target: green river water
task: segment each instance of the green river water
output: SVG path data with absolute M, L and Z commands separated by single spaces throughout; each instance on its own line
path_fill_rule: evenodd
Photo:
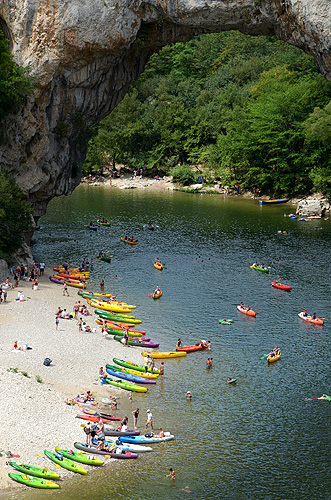
M 304 400 L 330 392 L 330 257 L 331 223 L 324 220 L 301 222 L 283 216 L 294 210 L 292 205 L 260 206 L 256 201 L 213 195 L 191 195 L 175 192 L 133 190 L 127 191 L 83 185 L 76 189 L 72 196 L 53 200 L 40 222 L 41 230 L 35 233 L 33 247 L 34 256 L 52 266 L 65 259 L 77 265 L 84 256 L 95 256 L 99 250 L 110 250 L 113 257 L 111 264 L 96 260 L 89 288 L 96 290 L 101 279 L 105 280 L 107 290 L 137 306 L 135 313 L 152 339 L 159 342 L 161 351 L 173 350 L 179 336 L 188 345 L 203 339 L 212 340 L 212 351 L 188 354 L 185 359 L 165 361 L 165 378 L 144 395 L 134 395 L 132 406 L 125 409 L 129 413 L 138 405 L 141 410 L 141 425 L 148 407 L 152 410 L 156 427 L 171 431 L 177 438 L 172 442 L 154 445 L 155 452 L 140 455 L 138 460 L 113 463 L 106 469 L 62 483 L 60 492 L 26 491 L 13 496 L 20 499 L 44 498 L 96 500 L 130 499 L 134 500 L 179 499 L 190 497 L 197 499 L 331 499 L 330 402 Z M 307 324 L 297 317 L 301 307 L 326 318 L 324 328 Z M 277 344 L 282 348 L 282 359 L 270 366 L 259 358 Z M 84 229 L 84 225 L 100 216 L 110 219 L 112 224 L 95 232 Z M 253 320 L 235 310 L 241 300 L 259 310 Z M 290 294 L 269 286 L 272 278 L 281 278 L 282 282 L 292 286 Z M 249 269 L 255 259 L 272 267 L 269 275 Z M 154 302 L 148 295 L 157 284 L 163 289 L 163 297 Z M 138 245 L 133 247 L 120 242 L 120 235 L 138 238 Z M 161 273 L 153 267 L 155 256 L 167 266 Z M 176 470 L 177 478 L 174 483 L 165 477 L 170 466 Z M 219 325 L 218 319 L 227 317 L 236 320 L 231 326 Z M 213 358 L 213 370 L 206 370 L 205 363 L 208 356 Z M 225 384 L 228 376 L 238 378 L 235 386 Z M 155 232 L 146 228 L 149 219 L 158 226 Z M 193 393 L 193 399 L 187 402 L 185 395 L 188 389 Z M 287 235 L 277 234 L 280 229 L 289 231 Z

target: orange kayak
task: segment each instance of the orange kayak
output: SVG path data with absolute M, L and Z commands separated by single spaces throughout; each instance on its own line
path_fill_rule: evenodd
M 303 312 L 297 313 L 299 314 L 297 315 L 302 319 L 308 322 L 310 322 L 317 325 L 323 325 L 324 323 L 324 321 L 318 318 L 314 319 L 312 319 L 312 316 L 304 316 Z
M 109 325 L 109 328 L 116 329 L 116 330 L 121 328 L 116 327 L 118 322 L 111 321 L 106 319 L 107 325 Z M 122 323 L 122 322 L 120 323 L 121 327 L 127 328 L 131 328 L 135 326 L 134 324 L 130 323 Z M 103 320 L 96 319 L 96 322 L 99 324 L 103 324 Z M 122 331 L 122 328 L 121 329 Z
M 244 308 L 242 308 L 239 304 L 237 307 L 238 311 L 239 311 L 244 314 L 255 317 L 256 316 L 256 312 L 250 309 L 248 310 Z

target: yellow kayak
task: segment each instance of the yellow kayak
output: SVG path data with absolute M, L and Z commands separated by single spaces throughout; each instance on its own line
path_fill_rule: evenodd
M 97 298 L 88 298 L 86 297 L 87 302 L 90 303 L 93 301 L 94 303 L 98 303 L 102 305 L 108 304 L 131 309 L 136 309 L 136 306 L 125 303 L 126 302 L 112 301 L 108 302 Z
M 186 352 L 144 352 L 143 351 L 142 356 L 146 357 L 148 356 L 152 358 L 158 359 L 169 358 L 167 359 L 178 357 L 184 357 L 186 356 Z
M 104 303 L 96 302 L 92 300 L 90 303 L 91 307 L 108 311 L 111 311 L 121 313 L 130 313 L 133 311 L 132 310 L 126 307 L 113 304 Z
M 162 270 L 163 269 L 163 265 L 161 264 L 159 264 L 155 262 L 154 265 L 155 268 L 159 270 Z
M 75 287 L 81 289 L 86 289 L 86 283 L 79 283 L 78 281 L 78 283 L 66 281 L 65 282 L 68 286 Z
M 271 357 L 271 356 L 270 354 L 267 358 L 267 361 L 270 363 L 272 363 L 280 359 L 281 355 L 281 351 L 278 355 Z
M 120 367 L 117 368 L 122 369 L 126 372 L 139 377 L 150 379 L 157 379 L 159 375 L 160 374 L 152 373 L 154 374 L 149 373 L 141 372 L 128 368 Z

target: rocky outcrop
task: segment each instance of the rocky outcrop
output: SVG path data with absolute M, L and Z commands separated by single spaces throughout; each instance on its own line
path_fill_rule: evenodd
M 6 128 L 8 142 L 0 147 L 0 163 L 7 166 L 34 206 L 36 219 L 43 214 L 49 199 L 62 194 L 69 194 L 80 181 L 80 168 L 84 158 L 88 137 L 88 127 L 108 114 L 124 96 L 131 82 L 140 75 L 150 54 L 166 44 L 190 39 L 197 34 L 236 29 L 248 34 L 274 34 L 281 39 L 298 46 L 313 55 L 322 73 L 331 81 L 331 5 L 329 0 L 234 0 L 226 2 L 215 0 L 97 0 L 93 2 L 81 0 L 3 0 L 0 4 L 0 25 L 10 41 L 10 47 L 18 64 L 29 65 L 38 85 L 35 94 L 19 114 L 9 118 Z
M 303 217 L 314 216 L 323 216 L 326 210 L 330 210 L 330 200 L 324 198 L 320 198 L 312 196 L 299 201 L 297 207 L 296 214 Z

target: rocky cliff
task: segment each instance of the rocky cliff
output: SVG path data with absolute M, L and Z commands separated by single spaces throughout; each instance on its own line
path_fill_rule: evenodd
M 7 126 L 7 144 L 0 146 L 0 163 L 7 165 L 34 206 L 37 217 L 43 214 L 49 200 L 55 196 L 70 193 L 80 180 L 80 168 L 86 151 L 88 127 L 108 114 L 124 96 L 131 82 L 140 75 L 150 54 L 166 44 L 191 39 L 195 34 L 237 29 L 248 34 L 274 34 L 281 39 L 298 46 L 313 55 L 322 73 L 331 81 L 331 4 L 329 0 L 221 0 L 97 0 L 91 1 L 82 0 L 0 0 L 0 26 L 10 41 L 10 47 L 18 64 L 29 65 L 38 85 L 34 96 L 18 115 L 9 118 Z

